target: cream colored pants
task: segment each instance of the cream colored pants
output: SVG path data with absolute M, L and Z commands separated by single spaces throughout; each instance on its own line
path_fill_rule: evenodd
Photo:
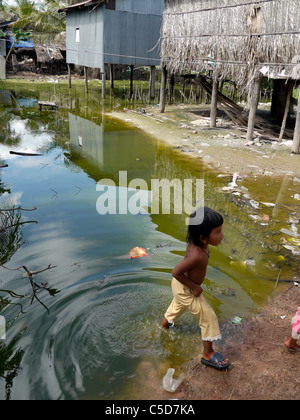
M 187 309 L 199 319 L 199 325 L 201 329 L 202 339 L 204 341 L 214 341 L 220 339 L 221 337 L 219 325 L 217 317 L 214 311 L 201 294 L 199 297 L 195 297 L 192 290 L 182 284 L 173 277 L 172 284 L 172 289 L 174 298 L 165 315 L 165 318 L 169 321 L 174 321 L 180 317 Z

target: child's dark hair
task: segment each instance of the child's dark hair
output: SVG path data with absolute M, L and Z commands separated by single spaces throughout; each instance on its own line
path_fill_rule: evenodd
M 191 215 L 191 219 L 195 218 L 198 211 L 198 214 L 203 214 L 203 221 L 199 224 L 195 224 L 190 222 L 188 229 L 187 238 L 187 242 L 198 246 L 203 247 L 204 245 L 200 238 L 201 234 L 203 238 L 208 238 L 212 229 L 221 226 L 223 223 L 223 216 L 217 212 L 207 207 L 197 210 Z

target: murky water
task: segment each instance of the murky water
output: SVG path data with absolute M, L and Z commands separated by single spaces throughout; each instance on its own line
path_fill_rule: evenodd
M 1 170 L 1 207 L 22 206 L 20 213 L 23 224 L 2 241 L 1 257 L 5 267 L 0 267 L 1 313 L 6 319 L 6 340 L 0 341 L 0 399 L 83 399 L 154 398 L 168 367 L 180 367 L 201 351 L 201 341 L 197 322 L 187 313 L 179 320 L 176 329 L 165 333 L 158 326 L 171 299 L 171 270 L 184 256 L 186 231 L 185 215 L 119 214 L 100 215 L 95 208 L 100 195 L 96 187 L 99 180 L 107 178 L 114 181 L 117 208 L 121 205 L 126 189 L 118 184 L 120 171 L 127 171 L 128 181 L 140 178 L 150 185 L 152 179 L 205 179 L 205 204 L 223 213 L 225 239 L 219 247 L 212 249 L 205 287 L 205 296 L 213 306 L 222 324 L 235 316 L 246 317 L 261 307 L 273 293 L 276 279 L 291 280 L 297 275 L 299 264 L 297 228 L 300 214 L 299 188 L 300 181 L 289 175 L 282 179 L 264 177 L 239 180 L 236 193 L 224 191 L 232 179 L 208 171 L 199 160 L 191 160 L 132 126 L 106 117 L 96 100 L 86 106 L 56 112 L 38 111 L 35 99 L 44 99 L 45 91 L 32 87 L 32 91 L 19 89 L 12 92 L 22 108 L 18 107 L 7 92 L 2 92 L 0 157 L 9 166 Z M 46 270 L 33 276 L 35 283 L 48 283 L 47 289 L 39 290 L 33 300 L 29 277 L 22 266 L 33 272 Z M 127 253 L 136 246 L 147 248 L 149 257 L 132 260 Z M 43 156 L 13 156 L 10 151 L 39 153 Z M 7 249 L 13 255 L 7 262 Z M 279 231 L 286 228 L 290 234 Z

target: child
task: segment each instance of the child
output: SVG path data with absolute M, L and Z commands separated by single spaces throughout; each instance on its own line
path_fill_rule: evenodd
M 187 241 L 188 243 L 184 259 L 172 271 L 173 278 L 172 282 L 173 300 L 166 313 L 161 325 L 163 328 L 167 329 L 172 326 L 174 321 L 180 317 L 186 309 L 199 318 L 199 325 L 201 329 L 204 348 L 203 355 L 201 362 L 205 365 L 221 370 L 230 367 L 230 362 L 218 353 L 214 352 L 213 347 L 213 342 L 221 338 L 218 320 L 216 315 L 211 306 L 207 303 L 202 294 L 203 290 L 201 286 L 205 278 L 210 254 L 209 253 L 208 245 L 218 246 L 223 238 L 222 228 L 223 222 L 223 217 L 218 213 L 211 209 L 204 207 L 204 216 L 202 222 L 198 224 L 194 224 L 196 212 L 192 214 L 188 230 Z
M 291 352 L 300 351 L 300 345 L 297 344 L 297 342 L 300 338 L 300 308 L 299 306 L 298 311 L 292 321 L 293 327 L 292 326 L 292 331 L 288 338 L 285 340 L 284 344 Z

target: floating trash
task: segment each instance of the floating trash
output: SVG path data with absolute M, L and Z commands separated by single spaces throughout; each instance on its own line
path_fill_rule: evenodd
M 134 247 L 129 253 L 131 259 L 133 259 L 148 256 L 148 254 L 144 248 L 138 247 Z
M 255 260 L 250 258 L 246 260 L 245 259 L 244 263 L 249 266 L 255 266 L 256 264 Z

